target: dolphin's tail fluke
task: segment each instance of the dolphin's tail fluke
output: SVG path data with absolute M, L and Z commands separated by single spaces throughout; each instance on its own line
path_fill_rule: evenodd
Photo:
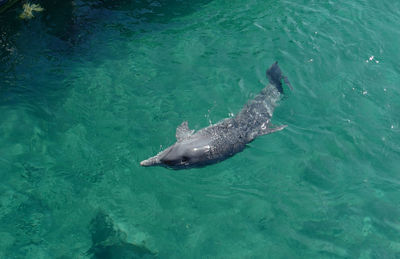
M 286 76 L 283 75 L 277 61 L 266 71 L 266 74 L 268 78 L 270 83 L 276 87 L 280 93 L 283 93 L 282 80 L 283 79 L 286 85 L 287 84 L 292 90 L 292 87 L 289 81 Z

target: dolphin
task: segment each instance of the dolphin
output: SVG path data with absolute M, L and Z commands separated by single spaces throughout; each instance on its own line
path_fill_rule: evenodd
M 276 61 L 266 72 L 269 83 L 253 100 L 249 101 L 235 117 L 225 119 L 213 125 L 211 125 L 196 132 L 189 129 L 187 120 L 176 128 L 176 143 L 150 158 L 141 162 L 140 166 L 163 166 L 174 169 L 182 169 L 196 167 L 200 167 L 224 160 L 243 150 L 245 146 L 259 136 L 264 135 L 283 130 L 288 125 L 274 126 L 270 123 L 274 110 L 283 94 L 282 80 L 292 89 L 290 82 L 282 73 Z

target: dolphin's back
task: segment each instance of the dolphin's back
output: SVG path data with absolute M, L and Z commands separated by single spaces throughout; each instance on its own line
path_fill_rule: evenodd
M 266 72 L 270 84 L 263 89 L 254 99 L 248 102 L 238 114 L 235 119 L 240 128 L 247 133 L 249 143 L 257 136 L 270 133 L 274 131 L 273 127 L 270 123 L 274 110 L 283 93 L 282 78 L 290 87 L 290 82 L 283 75 L 276 61 Z
M 283 89 L 281 81 L 284 79 L 288 82 L 282 74 L 281 70 L 276 62 L 266 71 L 270 84 L 266 87 L 252 100 L 248 102 L 234 118 L 228 118 L 218 123 L 203 129 L 197 133 L 210 138 L 210 159 L 215 160 L 221 160 L 243 150 L 247 143 L 251 142 L 255 137 L 273 132 L 284 128 L 284 126 L 280 127 L 274 127 L 270 122 L 275 108 L 283 93 Z
M 210 158 L 213 162 L 216 161 L 222 160 L 234 154 L 243 150 L 248 142 L 247 137 L 246 131 L 239 128 L 239 126 L 234 118 L 228 118 L 216 124 L 210 126 L 199 131 L 197 134 L 204 136 L 205 138 L 209 138 L 210 153 L 209 154 Z

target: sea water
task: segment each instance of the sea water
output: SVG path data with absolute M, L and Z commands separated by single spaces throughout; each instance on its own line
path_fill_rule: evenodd
M 88 258 L 93 244 L 90 223 L 100 210 L 110 217 L 124 242 L 144 247 L 164 258 L 400 258 L 400 8 L 400 2 L 385 0 L 324 1 L 312 0 L 305 1 L 285 0 L 119 1 L 104 0 L 48 1 L 37 1 L 45 10 L 30 20 L 20 20 L 21 2 L 0 16 L 0 258 Z M 275 111 L 272 121 L 275 125 L 289 125 L 283 131 L 257 138 L 242 152 L 218 164 L 196 169 L 175 171 L 160 167 L 142 168 L 139 163 L 175 142 L 175 128 L 185 120 L 191 129 L 197 130 L 238 113 L 243 105 L 268 84 L 264 71 L 277 60 L 283 72 L 293 84 L 293 91 L 285 87 L 285 97 Z

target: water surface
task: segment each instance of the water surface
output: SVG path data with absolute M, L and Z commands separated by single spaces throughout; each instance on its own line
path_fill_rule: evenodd
M 389 0 L 323 1 L 165 1 L 79 1 L 59 3 L 42 0 L 41 4 L 46 10 L 27 22 L 18 19 L 19 5 L 0 16 L 0 236 L 0 258 L 86 258 L 92 245 L 90 223 L 100 210 L 108 215 L 130 244 L 143 245 L 164 258 L 400 258 L 400 138 L 399 133 L 400 83 L 400 4 Z M 175 129 L 184 119 L 196 130 L 236 113 L 268 83 L 264 72 L 276 59 L 294 87 L 275 111 L 273 121 L 276 125 L 289 124 L 285 131 L 258 138 L 243 152 L 221 163 L 198 169 L 175 171 L 159 167 L 143 168 L 138 163 L 175 142 Z

